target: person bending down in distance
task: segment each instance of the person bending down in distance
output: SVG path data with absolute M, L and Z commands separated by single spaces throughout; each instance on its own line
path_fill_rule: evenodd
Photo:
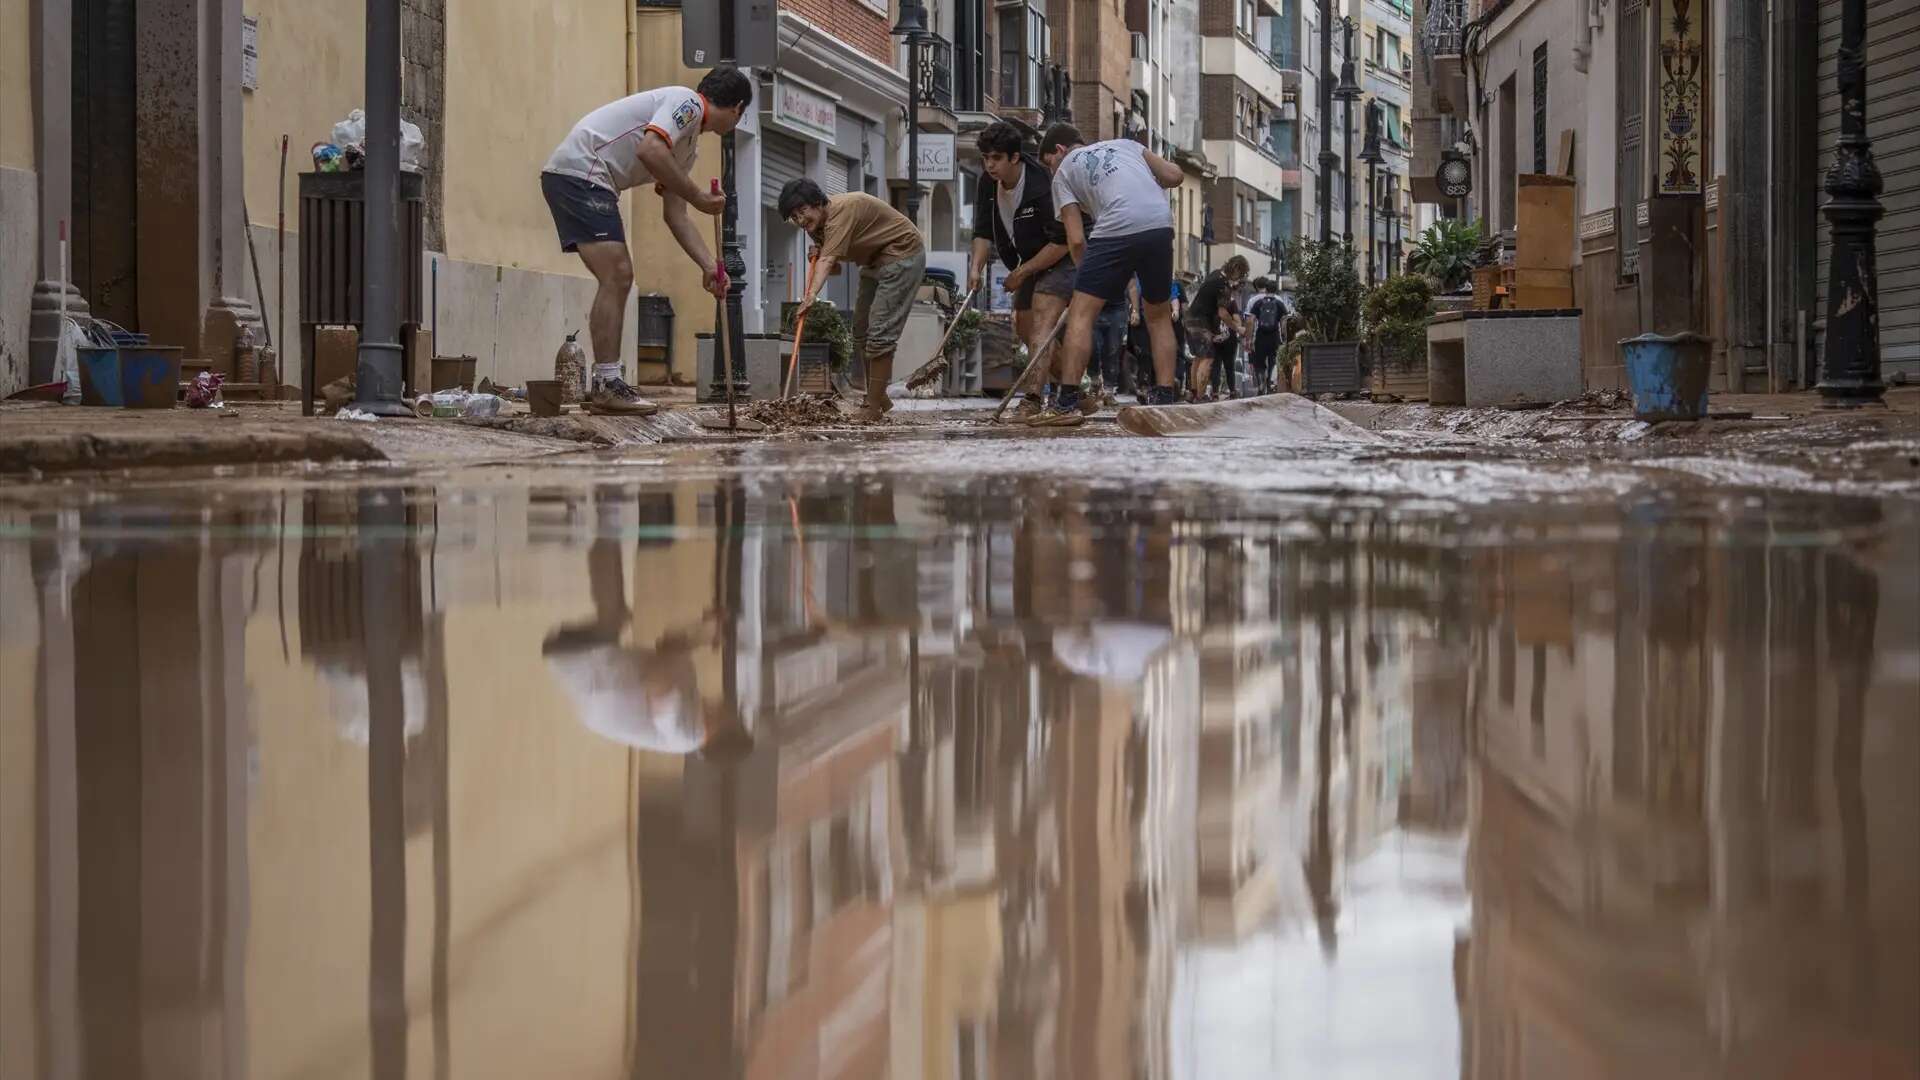
M 658 411 L 623 380 L 620 356 L 625 311 L 635 274 L 620 212 L 619 196 L 625 190 L 650 184 L 661 197 L 662 219 L 685 253 L 700 268 L 704 287 L 718 297 L 726 294 L 714 258 L 688 214 L 688 206 L 714 216 L 723 212 L 725 197 L 702 189 L 691 174 L 699 134 L 733 131 L 752 99 L 752 84 L 746 74 L 730 67 L 710 71 L 695 88 L 667 86 L 635 94 L 597 109 L 577 123 L 544 166 L 540 182 L 564 252 L 577 253 L 598 284 L 588 321 L 594 362 L 588 409 L 602 414 L 645 415 Z
M 861 266 L 860 285 L 854 316 L 853 336 L 856 354 L 863 358 L 867 387 L 862 417 L 870 421 L 881 419 L 894 406 L 887 393 L 897 344 L 925 273 L 925 245 L 912 221 L 883 201 L 861 191 L 828 197 L 814 180 L 803 178 L 788 182 L 779 195 L 778 210 L 782 217 L 809 234 L 818 247 L 798 311 L 805 312 L 843 259 Z
M 1040 147 L 1042 160 L 1053 170 L 1054 204 L 1064 226 L 1075 265 L 1074 294 L 1069 303 L 1059 388 L 1054 404 L 1028 422 L 1037 427 L 1072 427 L 1083 423 L 1080 385 L 1092 354 L 1094 321 L 1107 305 L 1124 296 L 1129 279 L 1137 276 L 1153 353 L 1155 385 L 1149 393 L 1149 404 L 1168 405 L 1174 403 L 1175 342 L 1171 308 L 1173 243 L 1173 222 L 1165 190 L 1181 184 L 1182 169 L 1132 140 L 1118 139 L 1087 145 L 1072 125 L 1056 124 L 1047 130 Z

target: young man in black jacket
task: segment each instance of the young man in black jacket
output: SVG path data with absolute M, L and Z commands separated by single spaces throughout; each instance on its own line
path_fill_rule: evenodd
M 969 288 L 979 288 L 985 283 L 988 266 L 995 255 L 1011 270 L 1003 285 L 1013 296 L 1015 334 L 1035 356 L 1072 297 L 1074 264 L 1068 256 L 1065 229 L 1054 213 L 1051 172 L 1037 158 L 1023 151 L 1020 133 L 1005 121 L 989 125 L 976 141 L 985 167 L 976 201 Z M 1019 415 L 1029 415 L 1039 410 L 1040 395 L 1031 387 Z M 1048 381 L 1058 369 L 1057 359 L 1049 364 Z

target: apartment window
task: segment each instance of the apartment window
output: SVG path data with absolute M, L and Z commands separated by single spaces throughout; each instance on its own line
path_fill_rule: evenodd
M 1549 49 L 1543 41 L 1533 52 L 1533 145 L 1534 173 L 1547 173 L 1547 113 Z
M 1239 0 L 1238 9 L 1237 27 L 1240 32 L 1250 38 L 1255 37 L 1257 32 L 1257 8 L 1255 0 Z
M 1403 136 L 1401 107 L 1395 103 L 1382 102 L 1385 132 L 1389 140 L 1396 146 L 1403 147 L 1407 145 L 1407 141 Z
M 988 47 L 984 43 L 986 24 L 985 0 L 956 0 L 954 17 L 955 35 L 955 105 L 960 110 L 977 111 L 983 107 Z
M 1039 108 L 1042 84 L 1042 67 L 1048 52 L 1048 26 L 1046 17 L 1028 3 L 1002 4 L 998 10 L 999 60 L 999 103 L 1006 107 Z

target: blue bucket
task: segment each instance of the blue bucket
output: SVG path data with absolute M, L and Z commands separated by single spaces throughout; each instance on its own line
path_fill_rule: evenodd
M 77 352 L 82 405 L 119 407 L 123 404 L 122 383 L 118 349 L 109 347 L 79 346 Z
M 183 348 L 176 346 L 146 346 L 121 350 L 120 357 L 122 406 L 134 409 L 170 409 L 176 406 L 181 376 Z
M 1689 332 L 1674 335 L 1645 334 L 1618 342 L 1632 393 L 1636 418 L 1644 421 L 1697 420 L 1707 416 L 1711 339 Z

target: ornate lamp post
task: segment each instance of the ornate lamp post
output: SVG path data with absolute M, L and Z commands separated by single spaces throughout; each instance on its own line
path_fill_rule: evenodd
M 1320 0 L 1321 22 L 1320 62 L 1318 72 L 1320 130 L 1319 177 L 1317 200 L 1320 216 L 1319 240 L 1324 245 L 1331 241 L 1332 174 L 1339 160 L 1332 150 L 1330 121 L 1332 116 L 1333 84 L 1331 77 L 1332 57 L 1331 41 L 1334 18 L 1333 0 Z
M 747 271 L 739 228 L 737 173 L 737 134 L 728 131 L 722 138 L 721 158 L 722 188 L 726 201 L 722 217 L 722 262 L 730 281 L 725 298 L 716 302 L 716 330 L 720 326 L 718 305 L 724 303 L 728 336 L 729 370 L 721 375 L 716 352 L 715 377 L 710 389 L 710 400 L 727 400 L 729 392 L 725 379 L 731 379 L 731 399 L 743 402 L 749 399 L 751 388 L 745 373 L 745 342 L 743 302 Z M 723 2 L 720 7 L 720 66 L 735 66 L 740 53 L 737 19 L 739 4 Z
M 354 408 L 383 417 L 407 417 L 413 414 L 402 402 L 403 347 L 399 341 L 401 275 L 399 205 L 400 0 L 366 0 L 366 72 L 367 131 L 365 173 L 364 324 L 358 349 Z
M 1354 159 L 1352 143 L 1352 104 L 1364 95 L 1355 78 L 1355 68 L 1352 56 L 1354 35 L 1357 25 L 1351 17 L 1343 17 L 1341 21 L 1344 34 L 1343 40 L 1344 50 L 1339 85 L 1333 89 L 1332 95 L 1343 103 L 1344 154 L 1343 159 L 1343 240 L 1350 249 L 1352 242 L 1351 216 L 1354 198 L 1351 181 L 1353 176 L 1352 163 Z
M 1377 167 L 1385 161 L 1380 145 L 1381 106 L 1376 102 L 1369 102 L 1365 108 L 1365 136 L 1359 160 L 1368 164 L 1367 203 L 1367 283 L 1370 288 L 1376 284 L 1376 232 L 1379 218 L 1376 209 L 1376 195 L 1378 188 Z
M 921 196 L 918 180 L 918 108 L 921 97 L 920 84 L 921 45 L 927 30 L 926 10 L 921 0 L 901 0 L 899 22 L 892 28 L 891 35 L 903 38 L 908 54 L 907 86 L 908 90 L 908 170 L 907 215 L 917 227 Z
M 1828 290 L 1828 308 L 1821 381 L 1817 388 L 1828 407 L 1856 407 L 1881 402 L 1885 388 L 1881 377 L 1875 242 L 1875 227 L 1884 210 L 1877 197 L 1884 187 L 1866 130 L 1866 0 L 1844 0 L 1836 82 L 1841 102 L 1841 135 L 1824 186 L 1829 198 L 1824 208 L 1832 243 Z

